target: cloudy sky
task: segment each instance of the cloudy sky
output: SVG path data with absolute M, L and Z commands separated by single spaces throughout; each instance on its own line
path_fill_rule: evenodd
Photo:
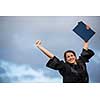
M 89 46 L 95 53 L 95 55 L 90 61 L 87 65 L 87 67 L 89 74 L 90 78 L 90 82 L 96 83 L 100 83 L 100 77 L 99 79 L 100 73 L 100 45 L 99 47 L 100 39 L 100 27 L 99 29 L 100 23 L 100 17 L 92 16 L 63 16 L 47 16 L 43 17 L 39 16 L 26 16 L 6 17 L 2 17 L 4 16 L 0 17 L 0 82 L 41 82 L 43 83 L 48 82 L 46 83 L 53 82 L 62 82 L 62 78 L 58 72 L 48 68 L 45 66 L 47 62 L 49 59 L 35 47 L 34 42 L 38 39 L 42 41 L 42 45 L 50 51 L 60 59 L 63 60 L 63 54 L 65 50 L 71 49 L 75 51 L 76 51 L 78 57 L 83 47 L 83 40 L 76 35 L 72 30 L 79 21 L 83 21 L 91 26 L 94 31 L 96 31 L 96 35 L 92 37 L 89 42 Z

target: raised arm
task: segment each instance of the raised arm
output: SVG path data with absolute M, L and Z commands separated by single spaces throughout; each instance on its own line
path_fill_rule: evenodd
M 86 43 L 84 40 L 83 49 L 88 50 L 88 40 Z M 90 25 L 86 25 L 86 29 L 89 30 L 90 29 Z
M 83 49 L 88 50 L 88 42 L 85 42 L 84 40 Z
M 41 41 L 39 40 L 38 39 L 35 43 L 36 47 L 38 47 L 44 54 L 50 58 L 50 59 L 54 57 L 54 55 L 41 45 Z
M 88 42 L 84 42 L 84 44 L 82 52 L 80 57 L 78 58 L 80 58 L 85 62 L 89 62 L 89 60 L 94 54 L 94 52 L 90 49 L 88 47 Z

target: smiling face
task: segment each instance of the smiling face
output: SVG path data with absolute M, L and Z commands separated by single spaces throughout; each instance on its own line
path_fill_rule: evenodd
M 66 62 L 73 64 L 76 64 L 76 58 L 77 60 L 76 55 L 72 50 L 72 52 L 68 51 L 66 53 L 65 51 L 64 57 Z

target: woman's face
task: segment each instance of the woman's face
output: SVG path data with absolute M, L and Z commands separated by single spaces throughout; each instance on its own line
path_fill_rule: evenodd
M 66 52 L 66 61 L 72 64 L 76 64 L 76 57 L 72 52 L 68 52 L 67 54 Z

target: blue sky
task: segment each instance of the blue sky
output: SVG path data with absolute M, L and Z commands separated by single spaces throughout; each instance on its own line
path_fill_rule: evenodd
M 7 17 L 2 17 L 4 16 L 0 17 L 0 82 L 43 82 L 41 83 L 48 82 L 62 82 L 62 78 L 58 72 L 48 68 L 45 66 L 47 62 L 49 59 L 35 47 L 34 42 L 38 39 L 42 41 L 42 45 L 50 51 L 55 55 L 61 59 L 63 59 L 63 52 L 69 49 L 73 49 L 77 54 L 78 57 L 82 49 L 83 44 L 83 40 L 78 37 L 72 30 L 75 25 L 80 21 L 83 21 L 88 24 L 96 31 L 96 35 L 92 37 L 90 41 L 89 42 L 89 46 L 95 53 L 95 55 L 90 61 L 87 65 L 88 70 L 90 78 L 90 82 L 94 82 L 95 83 L 100 82 L 100 77 L 99 79 L 100 73 L 100 67 L 99 69 L 100 63 L 100 45 L 99 47 L 100 39 L 100 27 L 99 29 L 100 23 L 100 17 L 92 16 L 49 16 L 42 17 L 40 16 L 25 16 Z

